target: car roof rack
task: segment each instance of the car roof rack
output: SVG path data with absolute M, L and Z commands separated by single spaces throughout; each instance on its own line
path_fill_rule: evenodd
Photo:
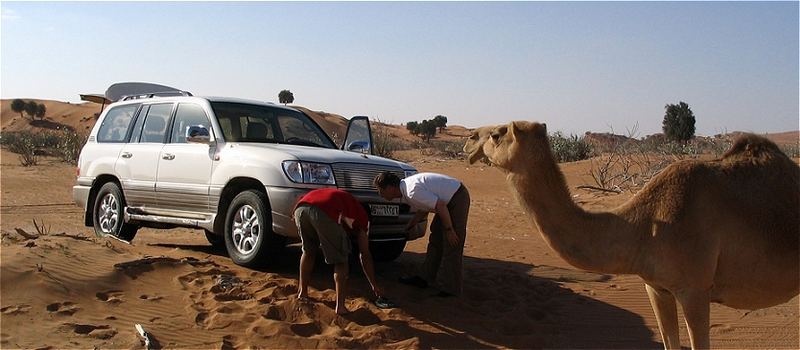
M 124 101 L 138 99 L 158 97 L 165 96 L 194 96 L 190 92 L 186 91 L 162 91 L 160 92 L 155 92 L 143 94 L 126 95 L 121 97 L 119 101 Z

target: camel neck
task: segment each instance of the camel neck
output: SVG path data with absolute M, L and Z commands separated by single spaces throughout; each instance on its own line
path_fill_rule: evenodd
M 554 160 L 551 164 L 536 164 L 508 173 L 509 181 L 515 188 L 518 200 L 531 217 L 550 247 L 569 263 L 582 269 L 606 273 L 634 273 L 632 262 L 639 251 L 630 245 L 637 240 L 625 236 L 631 231 L 621 218 L 611 213 L 590 213 L 579 207 L 572 199 L 564 177 Z

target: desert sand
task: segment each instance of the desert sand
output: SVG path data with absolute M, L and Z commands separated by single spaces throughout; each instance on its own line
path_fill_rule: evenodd
M 435 298 L 436 288 L 421 290 L 398 283 L 396 278 L 412 271 L 424 259 L 427 237 L 409 243 L 404 253 L 396 261 L 376 264 L 377 278 L 398 308 L 381 310 L 371 304 L 368 282 L 354 264 L 348 306 L 354 312 L 342 317 L 335 315 L 332 269 L 319 260 L 314 271 L 310 291 L 313 302 L 303 304 L 296 299 L 300 247 L 291 244 L 275 265 L 256 270 L 235 266 L 223 250 L 214 250 L 199 230 L 185 229 L 160 230 L 142 228 L 131 244 L 95 236 L 91 228 L 83 227 L 82 211 L 72 203 L 71 188 L 75 181 L 75 167 L 47 157 L 36 167 L 21 167 L 15 154 L 2 149 L 0 181 L 0 234 L 0 348 L 145 348 L 133 326 L 140 323 L 153 338 L 155 347 L 172 348 L 565 348 L 662 348 L 658 327 L 641 280 L 637 276 L 595 274 L 574 269 L 551 251 L 518 205 L 499 170 L 483 165 L 469 165 L 463 160 L 445 160 L 410 150 L 396 154 L 422 171 L 440 172 L 461 179 L 471 191 L 472 203 L 465 253 L 465 292 L 461 298 Z M 737 349 L 800 349 L 798 297 L 783 305 L 749 312 L 713 304 L 711 308 L 711 347 Z M 588 209 L 607 209 L 626 201 L 633 193 L 616 194 L 576 189 L 577 185 L 592 184 L 588 161 L 561 164 L 574 200 Z M 685 325 L 681 322 L 682 346 L 690 346 Z M 4 107 L 3 128 L 12 126 Z

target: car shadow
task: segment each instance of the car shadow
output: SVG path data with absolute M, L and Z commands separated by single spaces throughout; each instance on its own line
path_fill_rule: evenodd
M 391 328 L 395 339 L 418 338 L 420 348 L 479 348 L 496 347 L 519 348 L 625 348 L 648 349 L 664 348 L 661 343 L 653 341 L 654 333 L 639 315 L 563 287 L 560 282 L 605 282 L 612 276 L 517 262 L 466 256 L 464 260 L 464 294 L 458 298 L 444 298 L 433 296 L 439 291 L 432 287 L 421 289 L 399 283 L 398 278 L 412 272 L 425 259 L 423 253 L 405 252 L 395 262 L 376 263 L 376 275 L 387 296 L 398 305 L 398 309 L 412 318 L 412 322 L 393 319 L 384 320 L 383 324 Z M 252 270 L 279 275 L 284 278 L 297 279 L 301 248 L 297 245 L 290 245 L 270 265 Z M 316 290 L 334 289 L 331 265 L 325 264 L 321 252 L 316 261 L 310 284 Z M 356 259 L 351 259 L 350 297 L 370 299 L 370 287 Z M 221 257 L 227 256 L 225 250 L 206 245 L 166 244 L 150 244 L 159 247 L 185 249 Z M 370 310 L 354 310 L 354 318 L 368 320 L 379 317 L 376 313 L 368 317 L 362 315 Z

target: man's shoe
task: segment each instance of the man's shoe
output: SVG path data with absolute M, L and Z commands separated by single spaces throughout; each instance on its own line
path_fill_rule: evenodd
M 426 281 L 422 278 L 418 276 L 414 275 L 414 276 L 401 277 L 399 278 L 399 282 L 405 284 L 424 289 L 428 287 L 428 282 Z

